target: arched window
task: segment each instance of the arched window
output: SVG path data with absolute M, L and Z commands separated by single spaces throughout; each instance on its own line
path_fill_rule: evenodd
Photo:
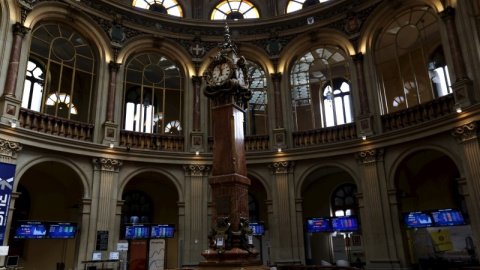
M 52 24 L 47 23 L 36 27 L 33 33 L 30 51 L 30 57 L 27 67 L 26 78 L 22 100 L 22 107 L 63 118 L 90 123 L 93 119 L 93 87 L 95 79 L 95 59 L 92 51 L 86 39 L 70 27 L 58 23 Z
M 380 92 L 382 113 L 387 114 L 424 103 L 441 96 L 451 93 L 449 86 L 450 82 L 441 44 L 441 40 L 437 15 L 427 5 L 408 9 L 397 14 L 383 29 L 376 42 L 375 55 L 377 70 L 380 80 Z
M 290 79 L 291 87 L 292 107 L 294 126 L 295 130 L 307 130 L 344 124 L 353 122 L 353 116 L 349 68 L 347 58 L 345 54 L 340 48 L 336 47 L 324 46 L 308 52 L 298 59 L 292 67 Z
M 296 11 L 321 3 L 326 2 L 331 0 L 292 0 L 288 2 L 287 9 L 287 13 L 288 13 Z
M 257 199 L 252 193 L 248 192 L 248 198 L 249 216 L 249 221 L 252 222 L 256 222 L 260 221 L 259 218 L 259 204 Z
M 266 78 L 264 70 L 258 65 L 254 62 L 248 60 L 248 78 L 251 80 L 250 89 L 252 92 L 252 97 L 248 103 L 248 110 L 246 113 L 246 119 L 247 127 L 245 131 L 246 135 L 259 135 L 268 134 L 268 116 L 267 105 L 268 101 L 267 96 L 267 91 Z
M 175 0 L 134 0 L 132 3 L 133 6 L 146 9 L 148 10 L 157 12 L 174 16 L 179 17 L 183 17 L 183 11 L 181 7 L 177 1 Z
M 176 64 L 164 56 L 153 52 L 148 53 L 142 53 L 130 58 L 127 62 L 125 72 L 125 97 L 124 120 L 124 130 L 149 133 L 181 135 L 182 130 L 183 87 L 180 71 Z
M 333 193 L 331 199 L 331 208 L 334 216 L 349 216 L 358 214 L 358 202 L 355 196 L 356 196 L 357 189 L 356 185 L 351 183 L 346 183 L 348 184 L 343 184 L 336 188 Z
M 250 19 L 254 19 L 259 18 L 259 14 L 257 9 L 251 2 L 244 0 L 227 0 L 219 3 L 214 9 L 211 14 L 211 20 L 229 20 Z

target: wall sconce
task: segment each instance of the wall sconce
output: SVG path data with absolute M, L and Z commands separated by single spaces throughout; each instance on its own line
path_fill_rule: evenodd
M 195 153 L 197 155 L 199 155 L 199 150 L 196 150 Z
M 10 125 L 12 128 L 16 128 L 17 124 L 17 119 L 14 118 L 10 120 L 9 119 Z
M 462 111 L 462 109 L 461 104 L 456 104 L 455 107 L 455 109 L 457 113 L 461 113 Z
M 366 140 L 367 137 L 365 132 L 362 132 L 362 140 Z
M 282 152 L 282 148 L 280 146 L 278 149 L 278 152 Z
M 113 148 L 114 146 L 114 141 L 115 140 L 111 139 L 109 145 L 110 148 Z

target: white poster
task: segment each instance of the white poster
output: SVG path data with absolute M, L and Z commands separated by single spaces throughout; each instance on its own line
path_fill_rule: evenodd
M 148 262 L 149 266 L 148 265 L 148 270 L 163 270 L 165 266 L 165 245 L 166 247 L 165 239 L 151 239 L 150 241 L 150 245 Z

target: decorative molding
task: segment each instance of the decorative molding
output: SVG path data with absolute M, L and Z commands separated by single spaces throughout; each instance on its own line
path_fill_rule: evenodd
M 357 152 L 355 155 L 355 157 L 357 160 L 358 164 L 362 165 L 363 164 L 373 163 L 377 161 L 380 161 L 383 157 L 383 148 L 378 148 L 380 149 L 374 149 Z
M 101 170 L 104 171 L 118 171 L 121 166 L 123 165 L 123 161 L 117 159 L 107 158 L 95 158 L 94 157 L 93 162 L 96 168 Z
M 186 176 L 204 176 L 208 175 L 209 170 L 210 172 L 211 167 L 206 165 L 184 165 L 183 167 Z
M 31 29 L 22 25 L 23 24 L 16 22 L 18 23 L 13 24 L 13 34 L 15 35 L 19 35 L 23 37 L 25 37 L 25 36 Z
M 478 127 L 477 122 L 470 122 L 472 123 L 465 124 L 459 127 L 455 128 L 452 132 L 452 136 L 456 138 L 458 143 L 463 143 L 463 142 L 478 138 Z
M 294 169 L 295 166 L 295 162 L 293 161 L 284 161 L 282 162 L 275 162 L 269 165 L 268 166 L 269 169 L 271 173 L 275 174 L 284 173 L 292 173 Z
M 18 152 L 22 150 L 23 146 L 19 143 L 6 140 L 0 139 L 0 155 L 8 157 L 15 158 L 18 154 Z

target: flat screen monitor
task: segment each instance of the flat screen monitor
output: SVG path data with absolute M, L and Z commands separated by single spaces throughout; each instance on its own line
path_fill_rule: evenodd
M 167 224 L 163 225 L 157 224 L 159 225 L 152 225 L 150 229 L 150 238 L 173 238 L 174 236 L 174 232 L 175 228 L 173 224 Z
M 47 227 L 48 227 L 46 222 L 34 221 L 22 221 L 17 227 L 14 236 L 15 239 L 39 239 L 46 238 L 47 232 Z
M 310 218 L 312 219 L 307 219 L 307 232 L 311 233 L 320 232 L 332 232 L 333 230 L 332 224 L 330 218 Z
M 264 224 L 263 222 L 260 222 L 256 223 L 250 223 L 249 226 L 251 230 L 253 235 L 264 235 L 265 233 L 265 229 Z
M 125 229 L 125 239 L 148 239 L 149 237 L 149 227 L 145 225 L 133 225 L 129 226 L 127 225 Z
M 433 226 L 432 218 L 428 212 L 416 211 L 418 212 L 412 212 L 404 213 L 404 218 L 407 228 L 414 228 L 429 227 Z
M 7 256 L 5 263 L 5 268 L 14 268 L 18 266 L 19 256 L 17 255 L 13 255 L 15 256 Z
M 53 222 L 49 224 L 49 228 L 47 234 L 47 238 L 56 239 L 71 239 L 75 238 L 77 226 L 76 223 L 62 222 Z
M 462 225 L 466 225 L 466 222 L 460 210 L 454 209 L 441 209 L 439 210 L 431 211 L 431 214 L 433 218 L 434 224 L 436 226 L 451 226 Z
M 343 217 L 332 217 L 331 219 L 333 231 L 356 231 L 359 229 L 358 224 L 357 218 L 354 216 L 345 216 Z

